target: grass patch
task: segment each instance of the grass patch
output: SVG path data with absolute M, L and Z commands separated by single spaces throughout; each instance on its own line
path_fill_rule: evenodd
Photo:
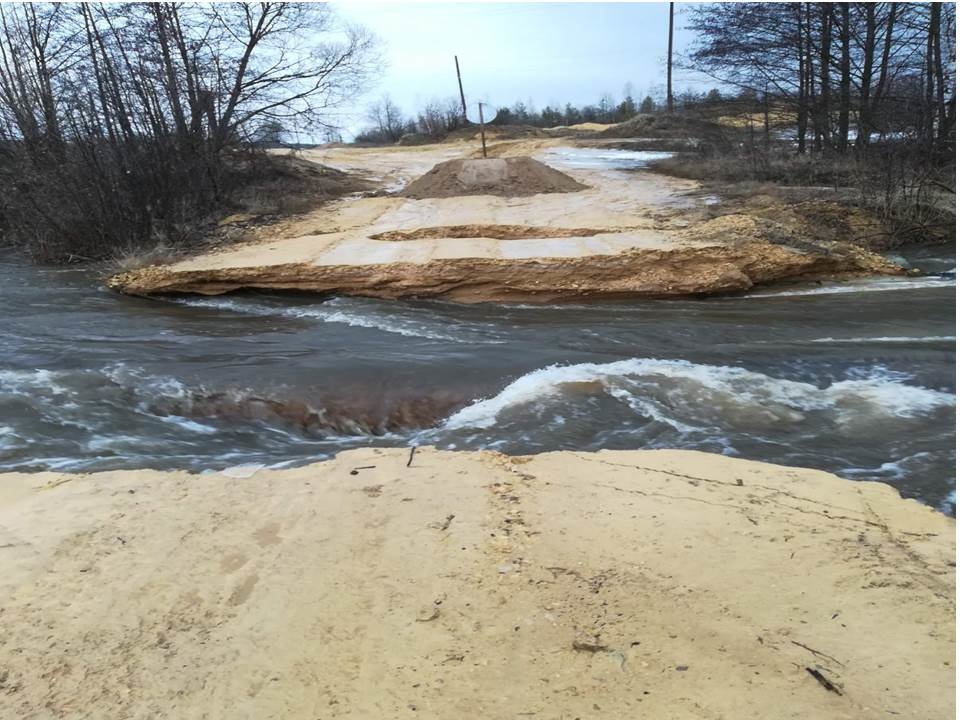
M 880 229 L 852 240 L 876 249 L 916 243 L 945 243 L 953 240 L 956 226 L 955 199 L 955 171 L 952 165 L 941 165 L 919 156 L 908 148 L 895 146 L 871 147 L 867 153 L 850 152 L 842 156 L 800 155 L 782 144 L 767 150 L 749 149 L 740 144 L 724 151 L 706 144 L 696 152 L 682 152 L 672 157 L 655 161 L 649 166 L 653 171 L 702 182 L 713 192 L 735 203 L 750 205 L 752 197 L 771 196 L 784 203 L 796 206 L 814 220 L 818 203 L 828 203 L 877 222 Z

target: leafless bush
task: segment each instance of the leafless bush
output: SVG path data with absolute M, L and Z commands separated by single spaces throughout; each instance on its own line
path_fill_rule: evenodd
M 385 95 L 367 108 L 367 118 L 373 126 L 360 136 L 360 142 L 389 143 L 396 143 L 405 132 L 405 123 L 400 108 L 393 102 L 389 96 Z
M 178 252 L 161 242 L 152 248 L 145 248 L 141 246 L 128 246 L 124 248 L 115 248 L 110 251 L 110 267 L 118 272 L 127 272 L 153 265 L 171 263 L 179 258 Z

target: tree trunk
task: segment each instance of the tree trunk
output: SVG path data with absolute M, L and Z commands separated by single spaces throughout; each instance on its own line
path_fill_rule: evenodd
M 819 115 L 824 149 L 832 148 L 831 92 L 830 69 L 832 34 L 832 18 L 833 10 L 832 3 L 820 3 L 821 21 L 820 44 L 820 98 Z
M 764 130 L 764 149 L 765 153 L 769 158 L 770 148 L 770 123 L 769 100 L 767 87 L 766 89 L 765 87 L 763 97 L 763 108 Z M 805 130 L 804 130 L 800 137 L 805 137 Z
M 180 56 L 181 64 L 184 75 L 183 84 L 185 85 L 190 112 L 190 121 L 188 131 L 190 135 L 199 137 L 201 133 L 204 111 L 200 101 L 201 92 L 196 74 L 196 54 L 191 57 L 187 47 L 187 42 L 180 21 L 177 5 L 169 4 L 166 7 L 166 13 L 170 26 L 169 30 Z M 208 129 L 212 132 L 212 128 Z
M 936 80 L 937 136 L 938 143 L 944 143 L 948 136 L 948 129 L 947 108 L 945 100 L 945 86 L 941 47 L 941 7 L 939 3 L 933 2 L 931 6 L 930 31 L 932 35 L 933 51 L 933 68 Z
M 819 114 L 816 107 L 816 92 L 814 76 L 813 47 L 813 22 L 811 13 L 812 3 L 805 1 L 804 6 L 805 32 L 806 78 L 807 113 L 809 120 L 813 125 L 813 138 L 815 151 L 820 152 L 822 148 L 822 140 Z
M 27 17 L 30 40 L 37 72 L 38 93 L 43 114 L 46 138 L 58 157 L 62 158 L 64 150 L 64 144 L 56 109 L 51 81 L 51 73 L 47 61 L 47 40 L 40 29 L 35 4 L 30 4 L 26 6 L 29 10 Z
M 891 51 L 898 9 L 898 4 L 894 2 L 889 4 L 889 9 L 886 24 L 886 31 L 879 71 L 879 75 L 871 104 L 870 115 L 875 124 L 880 105 L 885 98 Z M 885 132 L 885 128 L 881 128 L 881 133 Z
M 924 76 L 925 88 L 922 106 L 921 123 L 923 144 L 929 148 L 933 146 L 934 136 L 934 49 L 935 20 L 938 20 L 939 11 L 937 2 L 931 2 L 930 7 L 930 13 L 927 37 Z
M 850 38 L 849 5 L 841 2 L 840 7 L 841 24 L 840 29 L 841 52 L 840 63 L 840 77 L 839 96 L 838 139 L 837 148 L 842 153 L 847 150 L 850 121 Z
M 865 37 L 863 55 L 863 65 L 858 112 L 858 132 L 856 141 L 857 147 L 862 148 L 868 146 L 872 125 L 870 119 L 870 99 L 876 39 L 876 16 L 874 3 L 869 2 L 865 4 Z
M 674 3 L 670 1 L 669 8 L 668 52 L 667 63 L 667 113 L 673 113 L 672 70 L 673 39 L 674 31 Z
M 798 99 L 797 122 L 798 131 L 797 138 L 797 154 L 804 154 L 806 150 L 806 140 L 808 115 L 807 111 L 808 99 L 806 93 L 807 84 L 806 77 L 806 60 L 804 50 L 803 19 L 803 5 L 796 4 L 796 41 L 798 68 Z
M 178 82 L 175 68 L 173 64 L 167 30 L 167 20 L 164 14 L 164 7 L 158 4 L 148 4 L 155 20 L 157 37 L 159 42 L 166 83 L 167 94 L 170 107 L 178 133 L 182 136 L 186 136 L 187 126 L 180 100 Z
M 283 12 L 282 7 L 276 8 L 267 3 L 262 3 L 259 8 L 259 13 L 254 24 L 250 9 L 245 6 L 247 14 L 248 34 L 244 50 L 237 65 L 233 85 L 231 89 L 221 117 L 217 119 L 213 106 L 214 98 L 212 92 L 205 98 L 208 104 L 207 113 L 216 152 L 222 150 L 231 138 L 234 130 L 233 122 L 236 109 L 245 86 L 248 65 L 255 49 L 262 38 L 266 28 Z

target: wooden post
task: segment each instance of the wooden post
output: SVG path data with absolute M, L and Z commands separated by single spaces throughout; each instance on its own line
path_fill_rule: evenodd
M 461 100 L 463 113 L 464 122 L 467 122 L 467 110 L 463 88 L 462 83 L 460 70 L 457 56 L 455 54 L 455 63 Z
M 768 93 L 767 87 L 765 86 L 763 97 L 764 138 L 764 148 L 769 158 L 770 146 L 770 119 Z M 805 126 L 804 129 L 804 133 L 800 136 L 805 139 Z
M 482 103 L 478 103 L 479 116 L 480 120 L 481 131 L 482 149 L 483 158 L 486 159 L 487 157 L 487 153 L 485 139 L 484 121 L 482 107 Z

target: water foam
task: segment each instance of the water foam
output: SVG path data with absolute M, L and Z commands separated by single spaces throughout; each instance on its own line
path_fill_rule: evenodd
M 948 494 L 940 503 L 939 508 L 944 514 L 955 515 L 956 511 L 957 501 L 956 490 L 955 488 L 948 493 Z
M 726 299 L 747 299 L 781 297 L 828 295 L 869 292 L 898 291 L 917 289 L 940 288 L 956 288 L 955 279 L 938 276 L 927 276 L 914 279 L 894 278 L 884 278 L 865 281 L 852 281 L 842 284 L 827 284 L 797 289 L 786 289 L 769 292 L 757 292 L 735 297 L 731 296 Z
M 60 395 L 67 394 L 67 389 L 61 384 L 57 382 L 57 373 L 44 369 L 35 370 L 0 370 L 0 391 L 12 394 L 31 395 L 38 392 Z
M 830 344 L 841 343 L 845 344 L 888 343 L 956 343 L 956 337 L 951 335 L 949 336 L 891 336 L 869 337 L 837 338 L 830 337 L 818 338 L 809 341 L 815 343 L 826 343 Z
M 431 328 L 427 322 L 392 314 L 388 317 L 351 309 L 345 306 L 348 301 L 340 298 L 335 298 L 315 306 L 273 306 L 229 298 L 183 298 L 172 301 L 178 304 L 227 311 L 242 314 L 270 317 L 285 317 L 316 320 L 378 330 L 410 337 L 416 337 L 449 342 L 466 343 L 478 341 L 476 337 L 458 336 Z M 485 342 L 501 342 L 503 341 L 486 339 Z
M 565 366 L 554 365 L 527 373 L 511 383 L 495 396 L 477 401 L 450 416 L 443 425 L 444 430 L 493 427 L 505 411 L 558 398 L 573 384 L 594 383 L 608 395 L 627 404 L 638 413 L 666 423 L 681 431 L 694 430 L 712 410 L 720 405 L 726 413 L 753 415 L 762 422 L 794 422 L 802 420 L 808 411 L 832 411 L 839 422 L 865 417 L 911 418 L 926 414 L 938 408 L 955 405 L 955 395 L 905 383 L 902 375 L 877 369 L 866 377 L 836 382 L 824 388 L 808 383 L 774 377 L 736 367 L 699 364 L 686 361 L 638 358 L 601 364 L 587 363 Z
M 173 425 L 193 433 L 202 434 L 215 434 L 219 432 L 217 428 L 181 417 L 182 416 L 159 416 L 158 419 L 163 422 Z
M 906 478 L 909 473 L 910 464 L 930 458 L 933 453 L 925 452 L 919 452 L 906 457 L 885 462 L 876 467 L 850 467 L 840 470 L 838 474 L 855 479 L 869 478 L 900 479 Z

